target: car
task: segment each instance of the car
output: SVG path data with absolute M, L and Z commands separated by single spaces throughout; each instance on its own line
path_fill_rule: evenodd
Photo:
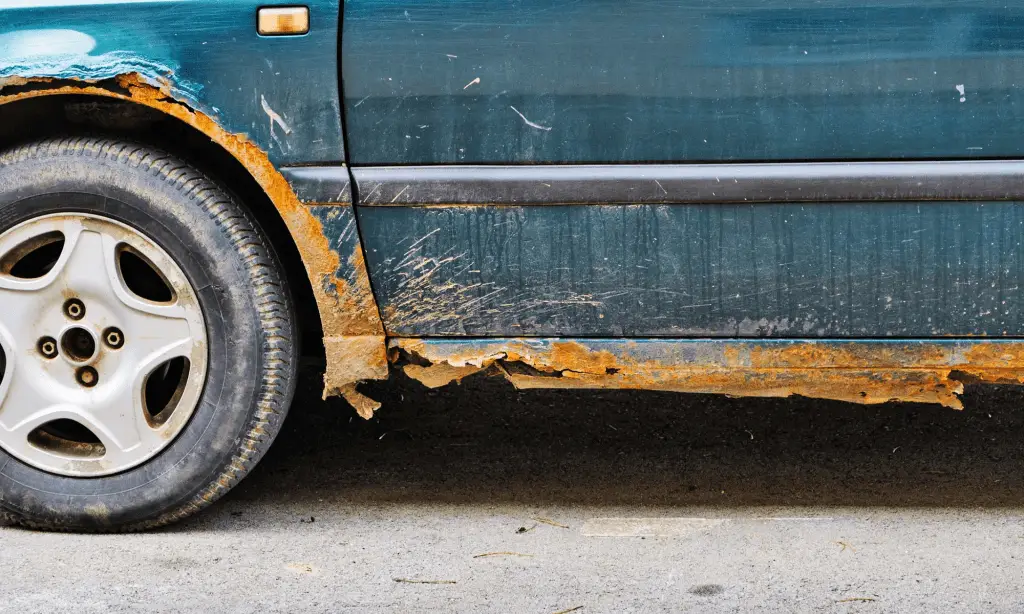
M 964 384 L 1024 382 L 1024 180 L 1024 9 L 995 2 L 818 0 L 587 1 L 325 0 L 276 5 L 248 0 L 0 0 L 0 516 L 7 522 L 46 530 L 133 531 L 165 525 L 195 513 L 225 494 L 255 466 L 271 444 L 290 408 L 301 351 L 324 361 L 324 395 L 341 395 L 366 419 L 379 407 L 359 386 L 399 371 L 431 388 L 481 373 L 507 378 L 517 388 L 620 388 L 752 396 L 802 396 L 859 403 L 916 402 L 960 408 Z

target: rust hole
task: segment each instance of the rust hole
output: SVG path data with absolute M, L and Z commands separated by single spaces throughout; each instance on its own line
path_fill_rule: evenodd
M 408 352 L 400 348 L 392 348 L 389 352 L 389 360 L 397 366 L 414 365 L 422 367 L 430 367 L 434 363 L 414 352 Z
M 521 361 L 517 360 L 501 360 L 500 363 L 509 374 L 537 377 L 559 378 L 563 377 L 564 370 L 560 369 L 556 370 L 543 370 Z
M 949 375 L 949 379 L 965 384 L 975 384 L 983 381 L 982 377 L 960 370 L 955 369 L 950 371 Z

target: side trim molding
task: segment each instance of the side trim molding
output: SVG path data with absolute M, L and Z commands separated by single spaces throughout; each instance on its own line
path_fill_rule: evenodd
M 302 203 L 307 204 L 313 203 L 350 204 L 352 199 L 351 194 L 350 180 L 347 167 L 340 165 L 336 166 L 300 166 L 282 167 L 280 171 Z
M 626 203 L 631 204 L 886 201 L 1024 200 L 1024 160 L 1000 161 L 960 161 L 689 164 L 610 165 L 454 166 L 358 167 L 352 169 L 358 190 L 359 204 L 373 206 L 446 205 L 476 204 L 521 205 Z

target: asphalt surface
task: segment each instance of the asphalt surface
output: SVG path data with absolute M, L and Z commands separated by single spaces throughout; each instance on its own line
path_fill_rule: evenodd
M 284 431 L 267 458 L 238 489 L 207 512 L 178 526 L 149 534 L 101 536 L 61 535 L 0 527 L 0 612 L 72 611 L 363 612 L 581 612 L 1024 612 L 1024 412 L 1020 412 L 1024 389 L 969 389 L 966 412 L 921 405 L 860 406 L 805 399 L 758 400 L 637 392 L 516 391 L 502 381 L 479 377 L 433 392 L 405 379 L 372 388 L 385 405 L 376 419 L 365 423 L 340 401 L 318 401 L 315 373 L 308 373 Z

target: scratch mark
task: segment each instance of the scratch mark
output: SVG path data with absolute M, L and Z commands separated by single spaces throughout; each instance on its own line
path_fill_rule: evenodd
M 960 101 L 962 103 L 966 101 L 965 88 L 965 84 L 959 84 L 954 86 L 959 93 L 960 95 L 959 103 Z
M 291 133 L 292 131 L 281 115 L 272 109 L 262 94 L 261 97 L 261 105 L 263 110 L 268 116 L 270 120 L 270 125 L 271 135 L 274 136 L 274 126 L 275 124 L 279 125 L 286 135 Z
M 659 180 L 655 179 L 655 182 L 665 195 L 668 195 L 668 193 L 662 185 Z
M 425 235 L 410 245 L 410 250 L 418 246 L 431 236 L 441 230 L 440 228 L 436 228 Z
M 410 186 L 406 185 L 390 202 L 392 203 L 397 202 L 398 198 L 402 196 Z
M 464 90 L 468 89 L 468 88 L 473 85 L 478 84 L 482 81 L 479 77 L 474 78 L 474 79 L 464 86 Z
M 509 106 L 516 114 L 520 116 L 523 121 L 529 126 L 538 129 L 551 132 L 552 128 L 535 123 L 529 120 L 518 110 L 513 106 Z
M 369 98 L 371 96 L 366 96 L 353 105 L 353 109 L 359 106 Z
M 369 193 L 362 197 L 362 200 L 369 201 L 370 197 L 374 194 L 379 191 L 384 184 L 379 182 Z
M 446 56 L 450 59 L 457 59 L 458 57 L 457 55 L 451 54 L 446 54 Z

